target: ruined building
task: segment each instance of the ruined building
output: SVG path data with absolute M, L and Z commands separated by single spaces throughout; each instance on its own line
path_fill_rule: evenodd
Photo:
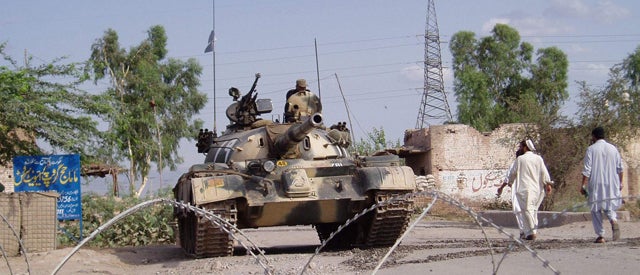
M 407 130 L 405 134 L 403 151 L 399 152 L 406 160 L 406 164 L 411 167 L 417 175 L 433 174 L 436 179 L 437 189 L 452 196 L 468 199 L 472 201 L 484 201 L 493 199 L 506 174 L 508 168 L 514 160 L 518 144 L 521 138 L 516 138 L 523 128 L 523 124 L 505 124 L 491 132 L 483 133 L 477 131 L 473 127 L 461 124 L 447 124 L 445 125 L 433 125 L 428 128 Z M 634 141 L 627 147 L 628 151 L 622 153 L 624 167 L 623 188 L 623 196 L 638 196 L 640 186 L 638 170 L 640 172 L 640 142 Z M 580 172 L 582 168 L 580 164 L 569 173 L 575 175 L 576 193 L 581 180 Z M 511 190 L 507 187 L 503 193 L 502 198 L 509 199 Z

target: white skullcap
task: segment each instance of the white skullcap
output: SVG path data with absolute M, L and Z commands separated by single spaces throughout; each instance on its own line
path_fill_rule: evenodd
M 533 143 L 530 139 L 527 139 L 526 141 L 526 145 L 529 149 L 531 151 L 536 151 L 535 147 Z

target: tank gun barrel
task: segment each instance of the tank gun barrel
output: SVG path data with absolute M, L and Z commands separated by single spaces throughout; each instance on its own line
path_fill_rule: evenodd
M 291 126 L 286 132 L 278 136 L 275 141 L 275 149 L 279 156 L 283 156 L 305 138 L 305 136 L 311 132 L 314 128 L 322 124 L 323 118 L 320 113 L 315 113 L 302 123 Z

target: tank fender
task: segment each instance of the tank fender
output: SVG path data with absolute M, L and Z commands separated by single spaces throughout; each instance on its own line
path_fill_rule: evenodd
M 364 167 L 357 170 L 358 177 L 363 186 L 364 191 L 374 190 L 407 190 L 412 191 L 416 189 L 416 185 L 415 176 L 412 169 L 407 166 L 390 166 L 386 167 Z
M 199 205 L 207 203 L 220 201 L 246 196 L 246 191 L 244 186 L 244 182 L 241 176 L 237 175 L 224 175 L 222 176 L 191 178 L 193 200 L 196 205 Z

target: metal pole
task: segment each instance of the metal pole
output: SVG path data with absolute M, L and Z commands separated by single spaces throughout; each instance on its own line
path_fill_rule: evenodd
M 354 130 L 352 125 L 349 108 L 345 97 L 344 96 L 343 90 L 342 90 L 340 81 L 339 80 L 337 73 L 334 73 L 340 92 L 342 96 L 345 107 L 347 114 L 349 122 L 349 128 L 351 129 L 351 133 L 352 143 L 354 143 L 356 142 L 355 137 L 353 131 Z
M 317 42 L 315 38 L 314 38 L 315 56 L 316 64 L 316 68 L 318 87 L 318 96 L 320 99 L 321 101 L 321 94 L 320 83 L 319 70 L 318 55 L 317 46 Z
M 216 115 L 217 117 L 216 106 L 216 66 L 215 55 L 216 57 L 215 50 L 215 0 L 212 1 L 213 5 L 212 11 L 213 13 L 213 32 L 214 36 L 212 42 L 213 75 L 213 90 L 214 112 L 214 122 L 213 129 L 214 137 L 217 137 L 217 122 Z

